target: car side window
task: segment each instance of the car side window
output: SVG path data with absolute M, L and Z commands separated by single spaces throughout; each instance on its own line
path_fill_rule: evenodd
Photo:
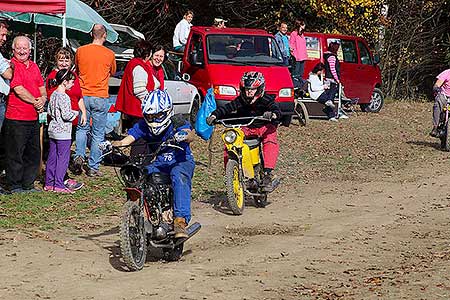
M 365 45 L 365 44 L 360 41 L 358 41 L 358 46 L 360 53 L 361 63 L 367 65 L 372 65 L 373 63 L 370 53 L 370 52 L 366 46 Z
M 197 58 L 198 60 L 203 62 L 204 49 L 203 48 L 202 38 L 201 35 L 195 34 L 192 37 L 192 43 L 190 51 L 191 53 L 195 53 L 197 54 Z
M 349 63 L 357 63 L 357 54 L 355 41 L 351 40 L 341 40 L 341 44 L 343 55 L 343 61 Z
M 177 73 L 176 69 L 173 64 L 169 61 L 167 61 L 163 63 L 162 68 L 163 66 L 164 75 L 164 79 L 167 80 L 178 80 L 179 77 Z

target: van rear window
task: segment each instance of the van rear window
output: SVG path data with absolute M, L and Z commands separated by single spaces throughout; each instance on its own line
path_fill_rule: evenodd
M 228 35 L 223 34 L 219 35 L 207 35 L 207 56 L 210 63 L 253 64 L 278 64 L 283 64 L 282 55 L 274 38 L 269 36 L 247 35 L 236 35 L 230 34 Z

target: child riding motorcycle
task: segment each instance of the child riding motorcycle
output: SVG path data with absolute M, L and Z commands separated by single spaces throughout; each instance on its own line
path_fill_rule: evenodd
M 153 162 L 148 165 L 146 169 L 149 174 L 157 172 L 165 173 L 170 175 L 174 193 L 173 200 L 173 206 L 175 238 L 187 238 L 186 226 L 191 217 L 191 211 L 190 207 L 192 179 L 195 166 L 193 155 L 190 148 L 189 143 L 193 141 L 194 135 L 190 123 L 180 115 L 174 115 L 172 101 L 169 95 L 164 91 L 157 91 L 148 95 L 143 101 L 141 107 L 144 118 L 128 130 L 128 135 L 122 140 L 113 142 L 112 145 L 117 147 L 126 146 L 141 138 L 145 140 L 150 148 L 157 148 L 161 143 L 173 138 L 183 150 L 174 148 L 169 148 L 160 152 Z M 154 149 L 150 149 L 152 153 Z
M 207 119 L 207 124 L 212 125 L 216 119 L 222 119 L 232 114 L 237 117 L 246 117 L 263 116 L 267 121 L 261 120 L 257 120 L 247 127 L 242 127 L 245 136 L 261 137 L 263 146 L 264 168 L 263 186 L 265 191 L 270 192 L 274 190 L 272 172 L 275 167 L 279 153 L 279 145 L 277 141 L 277 127 L 281 118 L 281 111 L 275 102 L 273 96 L 265 94 L 265 80 L 262 73 L 253 71 L 244 73 L 240 82 L 240 95 L 233 101 L 215 110 Z

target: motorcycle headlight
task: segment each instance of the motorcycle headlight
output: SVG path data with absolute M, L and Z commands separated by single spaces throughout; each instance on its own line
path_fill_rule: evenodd
M 224 139 L 227 143 L 231 144 L 235 142 L 237 138 L 237 135 L 235 131 L 227 131 L 225 134 Z

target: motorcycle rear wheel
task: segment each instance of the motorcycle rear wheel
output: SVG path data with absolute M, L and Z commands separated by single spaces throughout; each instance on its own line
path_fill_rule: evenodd
M 443 121 L 444 124 L 441 126 L 443 127 L 441 137 L 440 135 L 441 145 L 441 149 L 444 151 L 450 151 L 450 134 L 448 126 L 448 122 L 444 123 Z
M 127 201 L 124 205 L 121 225 L 120 230 L 120 248 L 122 257 L 127 267 L 132 271 L 141 270 L 145 264 L 147 253 L 147 236 L 145 232 L 143 215 L 141 214 L 141 210 L 137 203 L 133 201 Z
M 236 215 L 241 215 L 244 210 L 244 191 L 243 184 L 239 169 L 239 165 L 237 161 L 233 159 L 229 159 L 226 165 L 225 175 L 225 179 L 227 192 L 227 201 L 228 205 L 232 211 Z

